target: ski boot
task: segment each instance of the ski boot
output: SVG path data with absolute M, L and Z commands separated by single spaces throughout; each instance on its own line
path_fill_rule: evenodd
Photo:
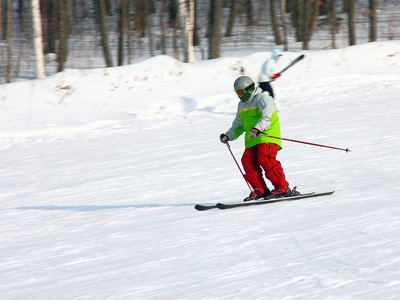
M 275 188 L 275 189 L 271 191 L 271 198 L 276 198 L 287 197 L 292 196 L 292 192 L 288 185 L 283 187 Z
M 257 188 L 252 192 L 251 192 L 249 196 L 244 199 L 243 201 L 252 201 L 256 200 L 265 199 L 269 198 L 271 193 L 268 187 L 267 186 L 263 186 L 265 187 Z

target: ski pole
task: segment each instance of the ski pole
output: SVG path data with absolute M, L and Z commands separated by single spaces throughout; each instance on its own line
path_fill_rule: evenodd
M 260 136 L 263 136 L 272 138 L 279 139 L 287 141 L 300 143 L 310 145 L 322 147 L 338 150 L 345 151 L 347 154 L 347 152 L 351 152 L 351 150 L 347 148 L 346 149 L 342 148 L 340 148 L 329 146 L 313 143 L 301 141 L 290 139 L 278 137 L 271 136 L 264 134 L 260 134 Z
M 244 179 L 251 192 L 253 192 L 253 191 L 250 185 L 246 179 L 244 174 L 239 165 L 233 153 L 230 148 L 229 142 L 226 142 L 226 144 L 228 148 L 228 149 L 232 156 Z

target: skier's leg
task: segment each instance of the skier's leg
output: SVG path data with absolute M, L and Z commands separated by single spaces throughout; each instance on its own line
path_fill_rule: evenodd
M 267 84 L 266 89 L 272 98 L 274 98 L 274 93 L 271 85 L 268 81 Z
M 259 86 L 263 91 L 264 92 L 268 92 L 270 96 L 274 98 L 274 93 L 272 87 L 269 82 L 259 82 Z
M 278 145 L 271 143 L 263 143 L 255 146 L 257 149 L 257 158 L 260 165 L 264 170 L 266 178 L 270 181 L 275 188 L 281 188 L 285 186 L 289 186 L 289 183 L 286 181 L 284 172 L 281 164 L 276 158 L 278 150 Z
M 267 87 L 266 86 L 267 82 L 259 82 L 259 86 L 262 90 L 263 92 L 266 91 L 267 91 Z
M 246 174 L 245 173 L 245 178 L 255 191 L 256 190 L 261 190 L 259 189 L 266 185 L 262 174 L 262 170 L 258 163 L 257 158 L 257 149 L 256 147 L 252 147 L 246 149 L 242 157 L 241 161 Z

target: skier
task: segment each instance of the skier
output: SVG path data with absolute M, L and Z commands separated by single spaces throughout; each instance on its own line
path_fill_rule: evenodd
M 231 127 L 227 132 L 220 135 L 220 141 L 224 143 L 235 140 L 242 134 L 245 133 L 245 149 L 242 159 L 242 164 L 246 174 L 244 175 L 247 182 L 251 185 L 254 190 L 244 201 L 255 200 L 262 198 L 275 197 L 273 198 L 291 196 L 291 190 L 288 183 L 285 179 L 285 175 L 280 162 L 276 159 L 277 153 L 282 147 L 280 139 L 276 139 L 261 135 L 260 133 L 271 136 L 280 137 L 280 125 L 274 101 L 272 97 L 263 93 L 261 89 L 257 87 L 251 78 L 247 76 L 240 76 L 234 83 L 234 89 L 240 100 L 236 116 Z M 263 168 L 266 177 L 272 184 L 274 188 L 271 192 L 266 184 L 262 172 Z
M 259 87 L 264 91 L 267 91 L 270 95 L 270 96 L 274 98 L 274 93 L 272 87 L 270 83 L 280 76 L 279 73 L 274 73 L 274 69 L 276 64 L 279 59 L 283 54 L 281 50 L 277 49 L 274 49 L 272 53 L 272 57 L 266 60 L 262 66 L 261 71 L 261 72 L 258 79 L 259 83 Z

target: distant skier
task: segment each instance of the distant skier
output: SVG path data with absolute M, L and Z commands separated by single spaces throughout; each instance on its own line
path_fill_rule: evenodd
M 240 76 L 234 83 L 234 89 L 240 100 L 236 116 L 231 127 L 227 132 L 220 135 L 220 141 L 224 143 L 235 140 L 242 134 L 245 133 L 245 150 L 242 158 L 242 162 L 245 173 L 245 178 L 254 190 L 244 201 L 255 200 L 266 197 L 282 197 L 291 195 L 291 190 L 288 183 L 285 179 L 285 175 L 280 162 L 276 159 L 277 153 L 282 147 L 280 139 L 276 139 L 260 135 L 260 133 L 272 136 L 281 137 L 279 120 L 273 98 L 268 95 L 263 93 L 261 89 L 257 87 L 251 78 L 247 76 Z M 273 184 L 274 190 L 270 191 L 263 177 L 262 170 L 263 168 L 266 178 Z
M 270 96 L 274 98 L 274 93 L 272 87 L 270 83 L 280 76 L 279 73 L 274 73 L 274 69 L 276 64 L 281 56 L 283 55 L 282 51 L 278 49 L 274 49 L 272 53 L 272 57 L 266 60 L 262 66 L 261 71 L 261 72 L 258 79 L 259 83 L 259 87 L 264 91 L 267 91 L 270 95 Z

